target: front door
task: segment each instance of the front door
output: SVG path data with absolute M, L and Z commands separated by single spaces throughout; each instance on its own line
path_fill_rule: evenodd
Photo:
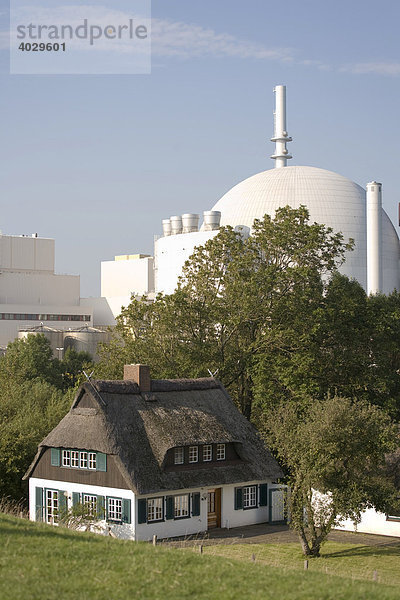
M 214 489 L 208 490 L 208 529 L 217 527 L 221 527 L 221 488 Z

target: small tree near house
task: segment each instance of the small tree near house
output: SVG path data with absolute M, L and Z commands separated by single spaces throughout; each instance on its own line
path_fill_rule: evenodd
M 307 556 L 319 556 L 321 546 L 332 528 L 346 518 L 350 518 L 356 523 L 360 521 L 362 510 L 373 507 L 385 513 L 397 502 L 398 493 L 385 468 L 385 454 L 394 450 L 399 443 L 398 429 L 382 410 L 363 401 L 354 401 L 347 398 L 329 397 L 325 400 L 310 402 L 308 406 L 301 408 L 293 403 L 282 405 L 274 411 L 269 420 L 267 437 L 282 463 L 286 466 L 291 490 L 288 496 L 288 509 L 291 528 L 298 533 L 303 552 Z

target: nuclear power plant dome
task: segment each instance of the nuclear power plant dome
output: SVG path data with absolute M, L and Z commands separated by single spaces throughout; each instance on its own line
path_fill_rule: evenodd
M 346 262 L 339 268 L 342 273 L 357 280 L 368 293 L 390 293 L 395 289 L 400 290 L 399 266 L 400 262 L 400 248 L 399 239 L 392 223 L 382 207 L 382 184 L 375 181 L 367 184 L 365 189 L 342 175 L 323 169 L 306 166 L 286 166 L 292 157 L 286 145 L 292 141 L 287 131 L 286 114 L 286 86 L 280 85 L 275 87 L 274 133 L 271 139 L 275 146 L 271 157 L 274 161 L 274 167 L 245 179 L 232 188 L 214 204 L 210 213 L 218 215 L 219 222 L 217 226 L 226 226 L 252 228 L 255 219 L 262 219 L 265 214 L 274 217 L 277 209 L 286 206 L 297 208 L 304 205 L 308 208 L 311 222 L 317 222 L 343 234 L 345 241 L 352 237 L 355 244 L 354 249 L 346 254 Z M 156 249 L 158 268 L 156 276 L 156 290 L 171 294 L 173 283 L 194 246 L 204 243 L 208 227 L 205 219 L 199 231 L 184 239 L 161 238 Z

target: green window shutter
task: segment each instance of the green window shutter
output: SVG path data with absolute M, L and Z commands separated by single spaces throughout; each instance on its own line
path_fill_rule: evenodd
M 74 506 L 80 503 L 80 493 L 74 492 L 72 494 L 72 502 L 73 506 Z
M 58 448 L 51 448 L 51 466 L 60 466 L 60 449 Z
M 260 489 L 259 502 L 259 506 L 267 506 L 268 504 L 268 484 L 266 483 L 262 483 L 264 484 L 260 484 L 259 489 Z
M 243 502 L 242 495 L 243 497 L 243 492 L 242 488 L 235 488 L 235 496 L 234 509 L 237 510 L 242 509 L 243 507 Z
M 38 521 L 43 521 L 43 488 L 39 487 L 35 487 L 35 520 Z
M 96 470 L 106 472 L 106 454 L 98 452 L 97 451 L 96 458 Z
M 122 504 L 123 504 L 122 509 L 122 519 L 123 523 L 131 524 L 131 501 L 128 499 L 123 499 Z
M 104 520 L 106 518 L 105 513 L 105 500 L 104 496 L 97 496 L 97 515 L 100 520 Z
M 145 499 L 138 499 L 138 524 L 142 524 L 147 522 L 147 500 Z
M 67 498 L 62 490 L 58 490 L 58 494 L 59 516 L 61 518 L 66 515 L 67 509 Z
M 192 516 L 200 516 L 200 493 L 198 492 L 192 494 Z
M 166 518 L 167 520 L 174 519 L 175 512 L 174 509 L 174 497 L 169 495 L 166 499 Z

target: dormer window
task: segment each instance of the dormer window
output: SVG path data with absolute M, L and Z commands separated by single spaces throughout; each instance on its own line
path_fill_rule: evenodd
M 225 444 L 219 443 L 218 445 L 217 443 L 216 454 L 216 460 L 225 460 Z
M 184 448 L 182 447 L 177 447 L 176 449 L 175 447 L 174 458 L 174 464 L 183 464 L 184 462 Z
M 206 462 L 212 461 L 212 445 L 210 444 L 203 446 L 203 461 Z
M 189 449 L 189 463 L 197 463 L 198 461 L 198 446 L 190 446 Z

